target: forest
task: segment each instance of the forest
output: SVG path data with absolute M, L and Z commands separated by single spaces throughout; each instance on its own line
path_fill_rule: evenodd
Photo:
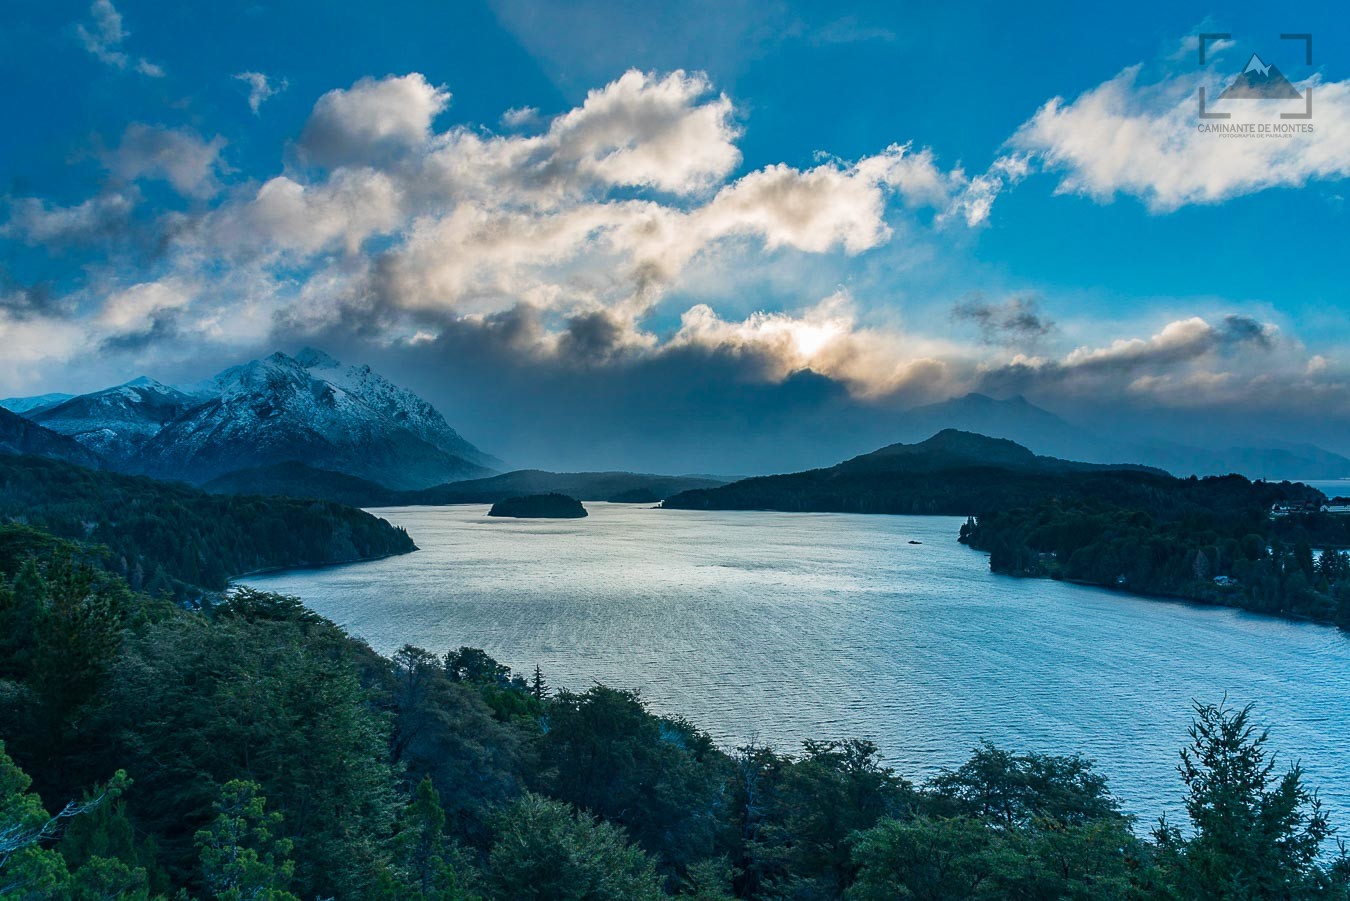
M 123 576 L 131 588 L 154 595 L 166 591 L 181 600 L 224 589 L 231 578 L 265 569 L 355 561 L 414 551 L 416 546 L 404 530 L 360 510 L 332 502 L 275 497 L 215 496 L 184 484 L 91 470 L 59 461 L 29 456 L 0 455 L 0 521 L 16 522 L 102 550 L 86 552 L 87 561 Z
M 1298 766 L 1279 766 L 1255 712 L 1214 698 L 1197 701 L 1189 745 L 1176 756 L 1182 822 L 1138 823 L 1127 816 L 1092 761 L 979 745 L 966 762 L 918 785 L 885 764 L 881 750 L 865 741 L 826 736 L 796 748 L 720 748 L 694 723 L 652 712 L 636 692 L 596 685 L 581 691 L 554 690 L 543 672 L 516 673 L 475 648 L 403 648 L 387 659 L 291 598 L 237 587 L 196 610 L 132 587 L 119 572 L 91 565 L 87 546 L 16 524 L 0 530 L 0 897 L 30 899 L 547 899 L 743 899 L 1346 898 L 1350 866 L 1332 844 L 1333 828 Z
M 1221 478 L 1178 480 L 1175 490 L 1152 497 L 1134 493 L 1044 498 L 1032 504 L 972 516 L 961 529 L 959 540 L 988 553 L 993 572 L 1073 580 L 1141 594 L 1181 598 L 1277 615 L 1333 623 L 1350 628 L 1350 556 L 1342 549 L 1350 546 L 1350 517 L 1314 512 L 1271 517 L 1266 499 L 1275 492 L 1304 487 L 1250 482 L 1237 475 Z

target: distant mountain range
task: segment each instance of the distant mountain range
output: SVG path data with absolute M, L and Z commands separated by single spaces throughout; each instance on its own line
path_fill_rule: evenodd
M 51 406 L 73 397 L 73 395 L 62 393 L 50 393 L 41 395 L 25 397 L 15 397 L 0 399 L 0 407 L 14 413 L 27 414 L 42 407 Z
M 0 401 L 0 451 L 33 453 L 93 467 L 201 484 L 221 493 L 256 493 L 319 497 L 357 504 L 493 502 L 512 495 L 559 492 L 587 500 L 657 501 L 683 491 L 722 483 L 627 473 L 551 473 L 533 470 L 495 475 L 506 466 L 464 439 L 431 404 L 365 366 L 345 366 L 323 352 L 308 348 L 293 356 L 280 353 L 229 368 L 200 386 L 172 387 L 145 377 L 84 395 L 51 394 Z M 1312 445 L 1272 441 L 1268 446 L 1208 448 L 1123 434 L 1101 434 L 1071 422 L 1018 396 L 1006 399 L 970 394 L 951 400 L 859 421 L 854 440 L 918 442 L 948 428 L 1010 440 L 1043 455 L 1092 463 L 1149 465 L 1180 476 L 1236 473 L 1269 480 L 1350 478 L 1350 458 Z M 405 492 L 426 492 L 421 498 L 403 497 Z
M 280 353 L 227 369 L 203 386 L 184 391 L 144 378 L 85 395 L 10 399 L 4 403 L 44 429 L 74 440 L 108 468 L 200 484 L 233 471 L 303 460 L 310 466 L 370 481 L 385 489 L 410 490 L 491 474 L 502 464 L 461 437 L 432 405 L 365 366 L 345 366 L 319 350 L 307 349 L 293 357 Z M 73 462 L 90 465 L 90 460 L 67 456 Z M 51 446 L 46 455 L 59 456 L 59 448 Z
M 894 431 L 900 441 L 919 441 L 948 427 L 993 437 L 1007 438 L 1043 454 L 1070 459 L 1102 463 L 1132 462 L 1159 468 L 1179 476 L 1239 473 L 1254 479 L 1334 479 L 1350 477 L 1350 458 L 1307 444 L 1273 443 L 1266 447 L 1200 448 L 1179 443 L 1102 436 L 1070 422 L 1018 396 L 1000 401 L 981 394 L 969 394 L 962 397 L 909 410 L 901 416 Z

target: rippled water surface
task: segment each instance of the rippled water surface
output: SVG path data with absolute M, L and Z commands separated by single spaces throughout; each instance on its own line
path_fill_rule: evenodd
M 1350 830 L 1350 679 L 1350 638 L 1331 628 L 1218 609 L 1133 598 L 1093 588 L 991 575 L 984 556 L 955 542 L 960 520 L 954 518 L 675 511 L 592 503 L 588 519 L 571 522 L 488 519 L 485 506 L 395 508 L 374 511 L 409 530 L 421 548 L 416 554 L 344 567 L 250 577 L 256 587 L 299 595 L 311 606 L 386 653 L 407 642 L 440 652 L 462 645 L 479 646 L 523 673 L 540 664 L 550 684 L 583 689 L 593 681 L 640 689 L 658 711 L 684 714 L 729 747 L 753 739 L 791 749 L 808 737 L 871 737 L 903 775 L 916 779 L 963 760 L 981 738 L 1012 749 L 1083 753 L 1097 760 L 1130 811 L 1150 820 L 1165 809 L 1179 814 L 1177 762 L 1192 698 L 1256 704 L 1286 762 L 1300 757 L 1338 822 Z

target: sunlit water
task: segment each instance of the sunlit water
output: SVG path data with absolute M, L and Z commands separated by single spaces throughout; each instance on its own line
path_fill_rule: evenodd
M 753 739 L 791 750 L 806 738 L 870 737 L 902 774 L 915 780 L 962 761 L 981 738 L 1011 749 L 1083 753 L 1097 761 L 1130 812 L 1150 821 L 1164 810 L 1180 815 L 1177 751 L 1184 742 L 1191 698 L 1255 705 L 1285 763 L 1301 758 L 1336 819 L 1350 831 L 1350 678 L 1350 638 L 1334 629 L 1220 609 L 1134 598 L 1088 587 L 991 575 L 985 556 L 955 542 L 960 520 L 954 518 L 682 511 L 593 503 L 584 521 L 527 521 L 487 518 L 483 505 L 375 510 L 410 531 L 422 550 L 414 554 L 351 566 L 249 577 L 253 586 L 301 596 L 311 607 L 387 653 L 408 642 L 439 652 L 462 645 L 478 646 L 525 674 L 539 663 L 551 685 L 583 689 L 594 681 L 640 689 L 656 710 L 685 715 L 729 748 Z

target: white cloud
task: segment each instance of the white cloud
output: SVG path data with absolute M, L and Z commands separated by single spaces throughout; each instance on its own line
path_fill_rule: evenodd
M 6 350 L 0 357 L 0 382 L 7 386 L 7 391 L 20 391 L 33 384 L 42 367 L 62 364 L 74 358 L 88 347 L 85 327 L 77 322 L 62 318 L 13 316 L 0 303 L 0 346 Z
M 404 221 L 399 187 L 389 175 L 372 169 L 342 170 L 317 185 L 306 185 L 282 175 L 265 182 L 249 202 L 237 202 L 221 208 L 207 220 L 202 236 L 206 241 L 202 249 L 228 255 L 243 252 L 312 255 L 336 245 L 353 254 L 368 237 L 395 229 Z
M 340 276 L 305 297 L 305 322 L 332 322 L 347 307 L 445 315 L 485 315 L 523 304 L 564 315 L 606 308 L 628 322 L 658 304 L 691 261 L 725 241 L 749 241 L 771 251 L 862 253 L 891 239 L 885 210 L 895 196 L 911 206 L 947 207 L 967 188 L 963 175 L 939 170 L 931 152 L 898 145 L 856 162 L 829 160 L 806 170 L 778 164 L 726 181 L 739 158 L 730 102 L 700 77 L 678 72 L 664 77 L 630 72 L 532 135 L 495 136 L 462 126 L 435 133 L 431 123 L 449 96 L 418 75 L 363 80 L 347 90 L 329 92 L 317 103 L 304 137 L 334 165 L 310 180 L 296 172 L 270 179 L 249 196 L 238 195 L 190 227 L 179 230 L 180 246 L 195 260 L 212 255 L 240 260 L 280 261 L 289 271 L 309 261 L 322 269 L 310 279 L 330 278 L 322 255 L 341 251 Z M 379 237 L 379 253 L 362 249 Z
M 895 330 L 864 327 L 857 322 L 852 298 L 842 290 L 798 314 L 783 312 L 755 312 L 742 321 L 727 321 L 703 303 L 684 312 L 679 330 L 667 348 L 694 347 L 716 352 L 753 355 L 761 364 L 764 377 L 777 382 L 796 372 L 808 370 L 837 379 L 861 396 L 907 392 L 916 400 L 945 396 L 956 388 L 960 368 L 947 361 L 956 355 L 956 347 L 945 342 L 922 339 Z
M 855 161 L 822 156 L 809 168 L 777 163 L 742 173 L 733 103 L 701 75 L 628 73 L 529 133 L 497 135 L 469 126 L 434 127 L 451 96 L 418 74 L 363 80 L 320 97 L 300 138 L 302 152 L 324 168 L 294 167 L 261 182 L 221 191 L 223 139 L 136 124 L 105 161 L 120 179 L 163 178 L 189 197 L 219 197 L 211 210 L 171 214 L 155 272 L 129 265 L 119 283 L 112 270 L 98 273 L 99 287 L 78 297 L 93 347 L 111 341 L 134 350 L 167 334 L 179 341 L 232 346 L 261 339 L 272 326 L 301 332 L 345 327 L 388 338 L 513 317 L 529 324 L 515 341 L 521 350 L 598 364 L 675 347 L 754 355 L 770 379 L 808 368 L 841 380 L 859 394 L 942 391 L 972 378 L 974 350 L 860 320 L 845 294 L 799 312 L 763 312 L 724 320 L 712 307 L 693 303 L 674 337 L 653 334 L 649 317 L 674 297 L 687 296 L 686 275 L 708 284 L 710 272 L 748 260 L 784 271 L 804 269 L 817 255 L 859 256 L 891 242 L 918 209 L 972 225 L 984 220 L 997 191 L 1026 173 L 1025 156 L 1010 152 L 980 178 L 940 166 L 932 151 L 898 143 Z M 92 227 L 111 200 L 65 209 L 26 200 L 11 218 L 33 234 L 67 234 Z M 814 276 L 811 286 L 786 278 L 775 289 L 790 310 L 822 281 Z
M 603 89 L 591 91 L 581 106 L 554 120 L 547 136 L 555 160 L 612 185 L 650 187 L 683 195 L 711 187 L 727 175 L 740 161 L 740 153 L 734 142 L 739 133 L 732 120 L 733 106 L 724 94 L 705 100 L 712 89 L 705 75 L 676 71 L 661 79 L 632 69 Z
M 319 163 L 330 166 L 349 164 L 374 164 L 387 161 L 393 156 L 424 146 L 429 138 L 432 122 L 450 103 L 450 94 L 444 88 L 433 86 L 419 72 L 404 76 L 381 79 L 364 78 L 348 89 L 333 90 L 322 96 L 316 104 L 301 139 L 301 146 Z
M 54 244 L 97 237 L 125 220 L 131 213 L 137 200 L 131 193 L 110 192 L 84 201 L 77 205 L 62 207 L 49 204 L 37 198 L 21 198 L 12 202 L 10 216 L 0 227 L 0 235 L 19 237 L 32 244 Z
M 96 318 L 98 323 L 114 335 L 133 334 L 148 331 L 158 316 L 188 307 L 194 292 L 192 287 L 175 277 L 161 281 L 136 284 L 113 294 L 105 300 Z
M 536 107 L 512 107 L 503 113 L 500 120 L 502 125 L 507 128 L 514 129 L 522 128 L 533 124 L 540 120 L 539 111 Z
M 121 47 L 129 33 L 124 28 L 122 16 L 110 0 L 95 0 L 90 8 L 91 22 L 76 24 L 76 34 L 84 48 L 102 62 L 118 69 L 131 69 L 149 77 L 162 78 L 165 74 L 162 67 L 143 58 L 130 55 Z
M 127 128 L 118 149 L 107 155 L 106 162 L 110 171 L 119 178 L 129 181 L 145 178 L 165 179 L 183 196 L 203 198 L 216 194 L 220 187 L 218 175 L 223 166 L 220 155 L 226 143 L 223 137 L 217 136 L 207 140 L 190 131 L 134 124 Z
M 275 79 L 263 73 L 254 71 L 246 71 L 234 75 L 233 78 L 243 82 L 249 86 L 249 92 L 247 101 L 251 110 L 255 115 L 259 114 L 261 106 L 268 99 L 286 90 L 289 85 L 285 78 Z
M 1060 174 L 1059 192 L 1083 194 L 1105 203 L 1120 194 L 1140 198 L 1153 212 L 1167 212 L 1189 204 L 1215 203 L 1274 187 L 1298 187 L 1313 181 L 1350 176 L 1350 82 L 1324 82 L 1315 76 L 1297 87 L 1314 92 L 1313 132 L 1276 137 L 1234 137 L 1200 131 L 1197 110 L 1197 89 L 1206 82 L 1198 75 L 1179 76 L 1149 84 L 1140 83 L 1140 66 L 1134 66 L 1069 102 L 1057 97 L 1047 103 L 1010 138 L 1011 147 L 1033 156 L 1044 169 Z M 1278 118 L 1291 102 L 1215 100 L 1223 87 L 1222 81 L 1207 83 L 1210 108 L 1233 113 L 1224 124 L 1296 124 Z

